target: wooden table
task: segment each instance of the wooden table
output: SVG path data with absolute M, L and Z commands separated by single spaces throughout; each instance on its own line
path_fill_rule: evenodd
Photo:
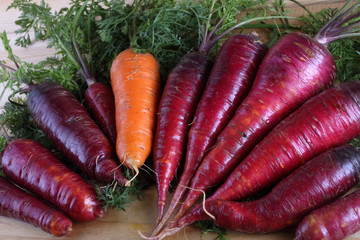
M 125 240 L 139 239 L 138 230 L 147 236 L 153 229 L 157 214 L 156 200 L 157 196 L 155 188 L 151 188 L 145 192 L 145 200 L 134 202 L 127 207 L 125 211 L 108 210 L 104 217 L 95 221 L 86 223 L 74 222 L 73 231 L 66 236 L 59 239 L 82 240 L 108 240 L 112 239 Z M 8 240 L 53 239 L 58 239 L 28 224 L 5 217 L 0 217 L 0 239 Z M 25 49 L 18 47 L 14 47 L 14 53 L 26 61 L 37 62 L 54 53 L 54 49 L 47 49 L 46 44 L 42 42 L 37 42 L 30 49 Z M 7 7 L 13 0 L 1 0 L 0 9 L 0 31 L 6 30 L 9 37 L 13 43 L 16 37 L 14 32 L 16 28 L 14 22 L 17 18 L 19 14 L 14 10 L 6 11 Z M 229 232 L 228 238 L 232 240 L 290 240 L 294 238 L 294 228 L 277 233 L 269 234 L 246 234 L 233 232 Z M 318 0 L 304 0 L 300 2 L 309 5 L 310 9 L 315 11 L 324 7 L 333 7 L 337 6 L 345 0 L 334 0 L 330 1 Z M 175 235 L 168 238 L 174 240 L 200 239 L 200 231 L 192 227 L 187 227 L 182 231 Z M 68 4 L 69 0 L 46 0 L 55 10 Z M 210 233 L 201 238 L 205 240 L 215 239 L 216 235 Z M 1 45 L 0 50 L 0 60 L 5 59 L 7 55 Z M 290 8 L 295 15 L 302 13 L 298 8 Z M 347 239 L 360 239 L 360 232 Z M 0 101 L 0 106 L 2 106 L 6 97 Z

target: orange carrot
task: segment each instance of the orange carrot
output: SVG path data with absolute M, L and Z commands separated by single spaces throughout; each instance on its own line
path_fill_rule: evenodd
M 149 53 L 137 53 L 131 48 L 121 52 L 115 59 L 112 65 L 110 74 L 112 87 L 115 99 L 115 114 L 117 134 L 116 147 L 117 154 L 121 163 L 128 168 L 135 170 L 135 178 L 138 173 L 140 168 L 150 154 L 153 142 L 156 119 L 156 113 L 158 104 L 160 89 L 160 81 L 159 66 L 153 55 Z M 132 181 L 131 179 L 128 184 Z

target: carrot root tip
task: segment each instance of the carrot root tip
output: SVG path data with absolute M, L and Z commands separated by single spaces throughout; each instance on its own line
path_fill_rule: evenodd
M 139 172 L 139 170 L 137 166 L 132 166 L 133 170 L 134 168 L 135 174 L 130 180 L 128 180 L 125 184 L 125 186 L 128 187 L 130 186 L 132 181 L 138 176 Z

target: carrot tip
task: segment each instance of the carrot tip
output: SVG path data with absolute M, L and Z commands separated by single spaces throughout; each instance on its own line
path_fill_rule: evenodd
M 96 207 L 94 210 L 94 215 L 95 217 L 99 217 L 99 218 L 103 217 L 103 216 L 105 212 L 105 210 L 101 207 Z
M 138 170 L 137 166 L 132 166 L 132 167 L 135 171 L 135 175 L 129 180 L 125 183 L 125 186 L 128 187 L 130 186 L 132 181 L 137 177 L 139 173 L 139 168 Z
M 158 238 L 150 237 L 146 237 L 146 236 L 142 234 L 140 230 L 138 230 L 138 234 L 142 237 L 141 238 L 149 240 L 153 240 Z

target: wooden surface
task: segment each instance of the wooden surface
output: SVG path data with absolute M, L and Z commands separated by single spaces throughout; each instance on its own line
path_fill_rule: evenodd
M 145 192 L 145 200 L 133 202 L 126 208 L 126 212 L 113 210 L 109 210 L 104 217 L 92 222 L 84 223 L 74 222 L 73 231 L 64 237 L 56 238 L 28 224 L 5 217 L 0 217 L 0 239 L 8 240 L 53 239 L 110 240 L 110 239 L 125 240 L 139 239 L 138 230 L 147 235 L 152 232 L 157 215 L 156 199 L 157 195 L 154 187 Z M 14 33 L 16 29 L 14 22 L 17 18 L 19 14 L 15 10 L 6 11 L 7 7 L 13 0 L 1 0 L 0 9 L 0 31 L 6 31 L 13 44 L 16 37 Z M 46 48 L 46 43 L 39 42 L 34 44 L 31 48 L 25 49 L 14 46 L 14 53 L 26 61 L 37 62 L 54 53 L 54 50 Z M 229 232 L 228 238 L 232 240 L 290 240 L 294 238 L 294 229 L 290 229 L 279 233 L 269 234 L 248 234 Z M 313 10 L 320 9 L 326 7 L 334 7 L 345 1 L 341 0 L 333 0 L 329 1 L 321 0 L 300 0 L 303 4 L 307 4 Z M 188 227 L 176 235 L 166 239 L 174 240 L 201 239 L 199 230 L 192 227 Z M 66 6 L 70 0 L 46 0 L 54 9 Z M 302 10 L 296 8 L 290 4 L 291 11 L 296 15 L 303 14 Z M 0 48 L 0 59 L 5 60 L 7 55 L 1 45 Z M 215 239 L 216 234 L 207 234 L 202 239 L 206 240 Z M 346 239 L 360 240 L 360 232 Z M 0 109 L 3 104 L 5 97 L 0 101 Z M 3 86 L 0 85 L 0 91 Z

